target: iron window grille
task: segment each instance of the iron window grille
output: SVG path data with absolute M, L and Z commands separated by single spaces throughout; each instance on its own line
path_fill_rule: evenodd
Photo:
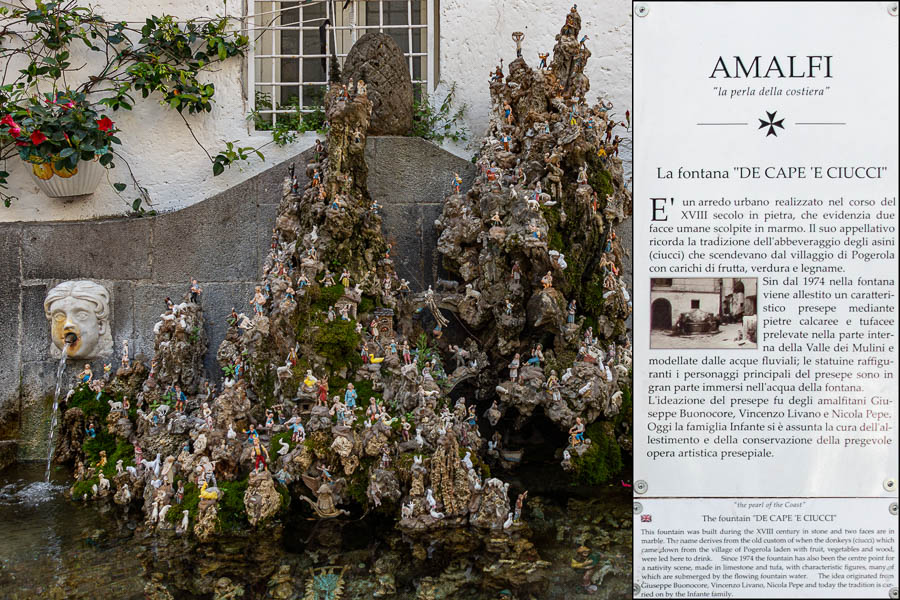
M 321 107 L 327 85 L 333 54 L 342 66 L 350 49 L 359 37 L 370 30 L 389 34 L 400 48 L 407 60 L 412 81 L 418 97 L 425 90 L 430 92 L 435 86 L 435 50 L 436 0 L 247 0 L 251 47 L 248 59 L 249 103 L 258 123 L 274 124 L 289 115 L 294 119 L 299 113 L 310 113 Z

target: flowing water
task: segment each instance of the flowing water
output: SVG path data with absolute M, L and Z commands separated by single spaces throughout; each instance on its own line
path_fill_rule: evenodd
M 157 573 L 178 600 L 210 600 L 213 586 L 187 590 L 201 575 L 226 576 L 237 582 L 256 579 L 256 584 L 248 584 L 244 599 L 266 598 L 266 577 L 259 581 L 259 571 L 272 572 L 280 565 L 288 565 L 297 589 L 301 594 L 311 568 L 346 564 L 344 600 L 372 598 L 375 584 L 374 562 L 386 553 L 399 553 L 396 600 L 414 600 L 421 575 L 437 576 L 453 559 L 439 547 L 430 559 L 421 562 L 406 554 L 406 543 L 387 543 L 401 539 L 391 520 L 372 515 L 361 521 L 357 519 L 314 521 L 301 505 L 284 519 L 284 531 L 272 547 L 264 548 L 270 534 L 252 531 L 241 539 L 225 539 L 202 550 L 171 536 L 146 535 L 140 528 L 142 515 L 134 509 L 127 513 L 112 504 L 71 502 L 62 493 L 73 483 L 67 469 L 56 469 L 50 482 L 43 482 L 43 463 L 19 463 L 0 473 L 0 521 L 3 525 L 3 537 L 0 541 L 0 598 L 12 600 L 39 599 L 64 600 L 96 599 L 137 600 L 144 598 L 144 587 Z M 516 484 L 532 488 L 525 510 L 540 557 L 550 562 L 548 589 L 537 596 L 521 596 L 522 600 L 614 600 L 631 597 L 630 493 L 617 484 L 590 488 L 547 484 L 553 479 L 566 480 L 556 465 L 546 465 L 546 470 L 522 471 L 512 477 Z M 612 566 L 596 593 L 588 594 L 581 586 L 581 573 L 569 565 L 582 538 Z M 495 600 L 496 594 L 439 595 L 440 600 Z
M 58 412 L 59 396 L 60 396 L 68 353 L 69 344 L 67 341 L 63 347 L 60 361 L 57 370 L 57 379 L 54 396 L 50 421 L 48 453 L 44 481 L 50 483 L 50 473 L 54 447 L 53 446 L 53 439 L 58 416 Z

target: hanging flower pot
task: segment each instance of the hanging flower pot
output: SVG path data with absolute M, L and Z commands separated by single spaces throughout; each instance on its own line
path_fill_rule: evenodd
M 38 164 L 25 163 L 39 189 L 46 195 L 53 198 L 77 196 L 91 194 L 95 191 L 105 173 L 106 169 L 96 160 L 78 161 L 74 167 L 57 169 L 52 161 Z
M 17 147 L 19 156 L 43 193 L 54 198 L 79 196 L 94 193 L 106 169 L 113 166 L 113 144 L 120 144 L 114 122 L 100 112 L 101 106 L 90 102 L 82 92 L 58 91 L 51 94 L 24 96 L 5 103 L 0 110 L 0 136 Z

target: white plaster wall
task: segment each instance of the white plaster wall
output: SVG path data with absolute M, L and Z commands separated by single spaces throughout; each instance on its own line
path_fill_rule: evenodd
M 549 51 L 572 3 L 567 0 L 440 0 L 440 76 L 445 82 L 456 82 L 459 101 L 467 105 L 466 124 L 470 132 L 470 143 L 444 147 L 467 160 L 474 154 L 473 140 L 478 140 L 487 128 L 489 108 L 488 73 L 503 56 L 506 64 L 516 56 L 510 33 L 519 30 L 527 34 L 522 48 L 527 61 L 537 63 L 537 51 Z M 315 133 L 304 134 L 292 147 L 279 148 L 272 144 L 263 149 L 266 162 L 254 158 L 247 164 L 232 167 L 214 179 L 208 158 L 190 135 L 177 113 L 153 102 L 139 101 L 133 111 L 119 111 L 112 116 L 121 130 L 122 147 L 116 150 L 129 162 L 139 183 L 149 191 L 153 208 L 161 212 L 183 208 L 229 188 L 312 145 Z M 583 2 L 579 9 L 593 55 L 585 68 L 593 84 L 589 100 L 593 102 L 601 91 L 604 98 L 614 101 L 614 112 L 623 118 L 625 109 L 630 108 L 631 70 L 631 3 L 625 0 L 602 0 L 598 2 Z M 0 207 L 0 221 L 76 220 L 123 214 L 137 193 L 129 188 L 121 199 L 109 184 L 102 183 L 94 195 L 70 201 L 49 198 L 40 193 L 18 159 L 11 159 L 3 168 L 11 173 L 9 193 L 18 197 L 11 208 Z M 271 141 L 269 133 L 254 133 L 248 125 L 242 61 L 233 59 L 216 72 L 206 75 L 217 87 L 213 112 L 203 115 L 186 115 L 200 141 L 214 154 L 228 141 L 238 141 L 241 145 L 258 147 Z M 97 0 L 93 4 L 110 20 L 142 21 L 147 15 L 168 13 L 183 19 L 224 14 L 241 17 L 244 0 Z M 120 160 L 109 174 L 111 182 L 132 182 Z M 619 152 L 630 164 L 631 148 L 626 142 Z M 446 88 L 443 83 L 435 93 L 440 99 Z
M 614 103 L 613 114 L 623 122 L 625 110 L 631 110 L 632 35 L 631 0 L 440 0 L 440 84 L 436 92 L 439 101 L 444 98 L 451 83 L 455 82 L 459 100 L 467 105 L 465 120 L 470 134 L 468 144 L 445 144 L 446 149 L 469 159 L 476 153 L 488 125 L 490 108 L 489 74 L 503 57 L 505 73 L 509 63 L 516 58 L 515 44 L 511 36 L 514 31 L 524 32 L 523 56 L 529 64 L 536 67 L 539 63 L 538 52 L 551 52 L 558 34 L 574 1 L 582 18 L 582 34 L 590 37 L 586 43 L 592 54 L 584 70 L 592 84 L 587 100 L 593 104 L 600 96 Z M 617 131 L 627 141 L 620 146 L 620 156 L 626 163 L 626 180 L 630 177 L 631 148 L 630 135 Z

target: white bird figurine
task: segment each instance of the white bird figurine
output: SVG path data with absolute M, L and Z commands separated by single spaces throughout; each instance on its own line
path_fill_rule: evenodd
M 503 524 L 503 529 L 507 529 L 510 528 L 513 523 L 513 512 L 509 512 L 506 520 Z
M 230 440 L 234 440 L 237 436 L 236 432 L 233 428 L 233 424 L 229 423 L 228 427 L 228 431 L 226 435 L 227 439 Z
M 473 468 L 473 464 L 471 460 L 471 452 L 467 450 L 465 457 L 462 459 L 462 463 L 466 466 L 467 470 L 472 470 Z
M 279 441 L 281 445 L 281 446 L 277 452 L 278 456 L 283 456 L 287 454 L 290 450 L 290 444 L 286 443 L 284 439 L 280 439 Z
M 434 498 L 432 489 L 428 487 L 426 500 L 430 508 L 429 512 L 432 517 L 436 519 L 440 519 L 444 518 L 444 514 L 436 510 L 436 506 L 437 504 L 435 498 Z

